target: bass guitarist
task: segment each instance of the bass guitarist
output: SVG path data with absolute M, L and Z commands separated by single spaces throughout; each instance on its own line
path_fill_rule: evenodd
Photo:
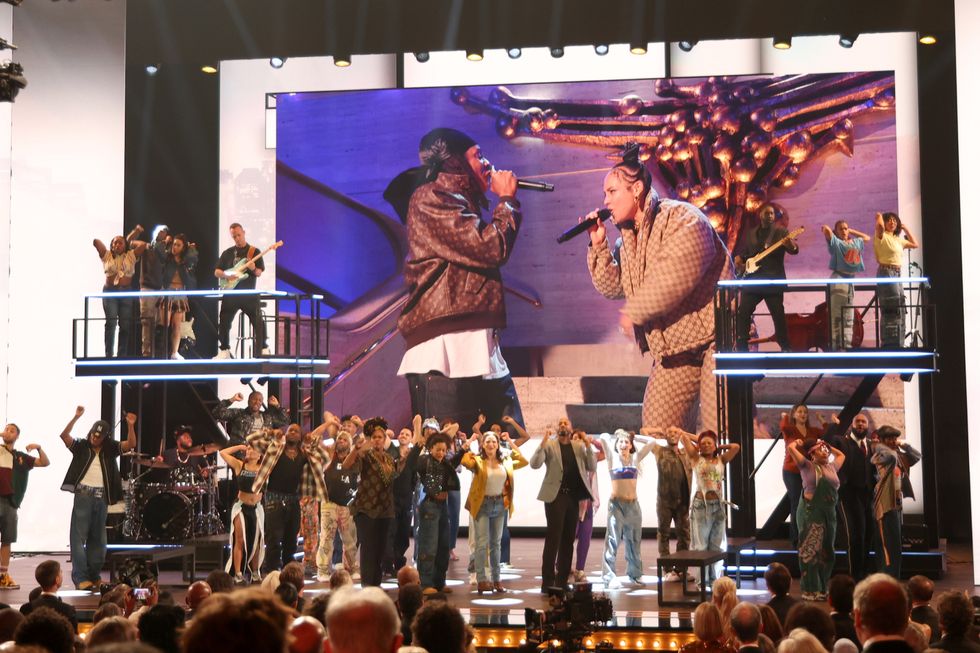
M 266 338 L 265 325 L 262 318 L 259 295 L 229 295 L 222 299 L 219 317 L 219 350 L 215 359 L 228 359 L 232 357 L 229 345 L 229 338 L 232 321 L 239 310 L 250 319 L 254 334 L 254 347 L 261 350 L 262 357 L 270 355 Z M 232 279 L 240 273 L 229 271 L 242 261 L 254 258 L 260 252 L 257 248 L 247 243 L 244 229 L 240 223 L 234 223 L 228 228 L 235 245 L 224 250 L 219 259 L 215 271 L 215 277 L 219 279 Z M 241 290 L 254 290 L 256 286 L 256 279 L 261 276 L 265 269 L 264 259 L 260 257 L 248 264 L 240 274 L 242 276 L 235 287 Z
M 798 254 L 799 246 L 784 226 L 777 226 L 776 222 L 784 223 L 785 211 L 775 203 L 767 203 L 759 210 L 759 225 L 745 233 L 735 256 L 736 271 L 747 280 L 785 280 L 784 256 L 787 252 L 792 255 Z M 775 338 L 782 351 L 790 351 L 783 299 L 784 286 L 749 286 L 742 290 L 736 317 L 736 351 L 748 351 L 748 338 L 753 312 L 760 302 L 765 302 L 774 323 Z M 755 262 L 758 269 L 746 271 L 748 261 L 781 240 L 783 245 Z

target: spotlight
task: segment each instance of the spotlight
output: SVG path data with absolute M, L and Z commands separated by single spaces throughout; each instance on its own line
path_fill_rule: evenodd
M 790 49 L 792 44 L 792 36 L 781 35 L 783 36 L 777 36 L 773 38 L 772 44 L 774 48 L 782 50 Z
M 683 40 L 678 42 L 678 47 L 684 52 L 688 52 L 692 51 L 694 47 L 698 44 L 699 40 Z
M 207 74 L 214 74 L 218 73 L 218 68 L 216 65 L 206 64 L 201 67 L 201 71 Z
M 426 51 L 418 52 L 414 53 L 416 60 L 420 63 L 424 63 L 429 61 L 430 57 L 430 53 Z
M 850 33 L 848 34 L 841 34 L 839 38 L 839 45 L 844 48 L 851 48 L 860 35 L 856 33 Z
M 338 67 L 349 67 L 351 64 L 351 54 L 334 54 L 334 65 Z
M 609 44 L 596 44 L 594 47 L 596 55 L 603 56 L 609 53 Z
M 27 86 L 27 81 L 23 74 L 23 68 L 21 64 L 13 62 L 9 62 L 4 64 L 0 65 L 0 102 L 13 102 L 19 91 Z
M 158 64 L 149 64 L 145 66 L 145 71 L 148 76 L 154 76 L 158 73 L 160 68 Z
M 559 58 L 563 57 L 564 53 L 564 48 L 560 46 L 550 48 L 550 53 L 553 58 Z
M 269 61 L 270 66 L 275 69 L 279 69 L 283 67 L 283 66 L 286 61 L 286 57 L 272 56 Z
M 517 59 L 521 57 L 522 52 L 521 48 L 514 47 L 507 50 L 507 54 L 509 58 L 513 59 Z
M 630 42 L 630 52 L 635 55 L 645 55 L 647 52 L 647 42 Z
M 480 49 L 471 48 L 466 50 L 466 56 L 467 60 L 472 61 L 483 61 L 483 51 L 484 50 Z
M 937 42 L 937 38 L 933 34 L 929 33 L 919 33 L 918 38 L 919 43 L 925 45 L 932 45 Z

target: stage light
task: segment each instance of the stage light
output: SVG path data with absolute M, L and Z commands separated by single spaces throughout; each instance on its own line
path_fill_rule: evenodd
M 609 44 L 596 44 L 594 47 L 596 55 L 603 56 L 609 53 Z
M 647 43 L 643 42 L 630 42 L 630 52 L 635 55 L 643 55 L 647 53 Z
M 936 37 L 930 33 L 919 33 L 918 38 L 919 43 L 925 45 L 934 45 L 937 41 Z
M 844 48 L 851 48 L 859 37 L 859 33 L 846 33 L 840 35 L 839 40 L 839 45 Z
M 466 56 L 467 60 L 472 61 L 478 62 L 483 60 L 483 49 L 478 49 L 472 48 L 466 50 Z
M 8 62 L 0 66 L 0 102 L 13 102 L 20 90 L 26 87 L 27 81 L 23 74 L 23 68 L 21 64 L 14 62 Z
M 278 56 L 274 56 L 270 58 L 269 63 L 272 68 L 277 69 L 282 68 L 287 58 Z
M 159 71 L 159 65 L 155 64 L 149 64 L 145 66 L 145 71 L 148 76 L 155 76 Z
M 206 64 L 201 67 L 201 71 L 207 74 L 214 74 L 218 73 L 218 68 L 216 65 Z
M 513 59 L 517 59 L 521 57 L 522 52 L 521 48 L 514 47 L 507 50 L 507 54 L 509 58 Z
M 338 67 L 349 67 L 351 64 L 351 54 L 334 54 L 334 65 Z
M 683 40 L 678 42 L 678 46 L 682 51 L 687 52 L 692 51 L 699 41 L 697 40 Z
M 782 50 L 790 49 L 792 44 L 792 37 L 787 35 L 780 36 L 775 36 L 772 41 L 772 44 L 774 48 Z
M 560 46 L 550 48 L 550 53 L 553 58 L 560 58 L 564 56 L 564 48 Z
M 418 52 L 414 53 L 416 60 L 420 63 L 424 63 L 429 61 L 430 57 L 430 53 L 426 51 Z

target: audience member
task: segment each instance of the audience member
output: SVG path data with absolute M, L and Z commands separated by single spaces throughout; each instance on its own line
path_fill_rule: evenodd
M 85 649 L 85 653 L 160 653 L 160 651 L 154 647 L 137 641 L 129 642 L 105 644 Z
M 964 593 L 956 591 L 947 591 L 940 595 L 937 602 L 937 608 L 939 624 L 942 631 L 942 637 L 934 647 L 951 653 L 980 653 L 980 645 L 968 637 L 974 618 L 974 610 L 970 600 Z
M 138 598 L 135 588 L 128 593 L 127 600 L 127 607 L 128 617 L 134 624 L 138 623 L 140 617 L 159 602 L 160 595 L 158 586 L 155 580 L 150 579 L 141 583 L 140 590 L 148 590 L 144 598 Z
M 932 600 L 934 591 L 934 584 L 932 580 L 922 575 L 915 575 L 908 580 L 907 588 L 911 604 L 910 620 L 922 624 L 927 624 L 931 628 L 930 645 L 934 647 L 941 637 L 938 613 L 930 604 Z
M 416 614 L 412 627 L 413 639 L 413 645 L 421 647 L 429 653 L 464 653 L 466 649 L 467 635 L 466 624 L 459 610 L 440 600 L 428 600 Z
M 88 648 L 107 644 L 136 641 L 138 632 L 137 628 L 127 619 L 120 615 L 104 618 L 96 623 L 88 634 L 86 641 Z
M 397 582 L 399 587 L 411 583 L 420 584 L 420 578 L 417 568 L 408 565 L 405 565 L 397 571 Z
M 216 594 L 203 604 L 183 635 L 184 653 L 214 653 L 218 651 L 260 651 L 277 653 L 286 649 L 287 641 L 287 629 L 291 619 L 290 613 L 271 593 L 260 588 L 247 588 L 228 594 Z
M 733 653 L 734 649 L 725 643 L 726 638 L 720 612 L 715 604 L 708 602 L 703 602 L 695 610 L 693 617 L 693 630 L 697 641 L 691 642 L 685 645 L 680 649 L 680 653 Z
M 276 588 L 275 595 L 295 616 L 299 614 L 297 607 L 299 599 L 299 593 L 291 583 L 287 582 L 283 582 Z
M 785 630 L 786 618 L 789 611 L 799 600 L 788 595 L 792 579 L 788 568 L 783 564 L 776 562 L 769 564 L 764 574 L 767 590 L 772 594 L 772 598 L 767 604 L 773 608 Z
M 783 637 L 784 633 L 783 628 L 778 616 L 773 608 L 767 604 L 763 604 L 758 606 L 760 610 L 762 621 L 762 633 L 773 642 L 778 643 Z
M 332 591 L 316 594 L 308 603 L 304 611 L 305 616 L 310 616 L 314 618 L 326 628 L 326 611 L 329 605 Z
M 217 569 L 210 572 L 206 578 L 205 581 L 211 589 L 212 594 L 223 593 L 230 593 L 234 588 L 234 581 L 231 575 L 222 569 Z
M 54 560 L 45 560 L 38 565 L 35 570 L 35 578 L 41 590 L 38 596 L 29 602 L 22 605 L 20 609 L 21 613 L 27 616 L 34 610 L 41 607 L 49 608 L 62 615 L 71 623 L 73 630 L 77 630 L 77 620 L 75 608 L 67 604 L 57 595 L 57 591 L 62 585 L 63 580 L 60 564 Z
M 15 643 L 20 646 L 36 645 L 44 649 L 49 653 L 73 653 L 75 638 L 74 629 L 69 621 L 61 614 L 47 607 L 38 607 L 30 612 L 16 629 L 14 638 Z
M 102 604 L 98 607 L 93 616 L 93 625 L 97 624 L 103 620 L 112 617 L 120 616 L 125 617 L 124 612 L 117 604 L 110 602 Z
M 725 576 L 721 576 L 716 579 L 712 585 L 711 600 L 719 609 L 726 638 L 730 640 L 733 636 L 730 620 L 731 613 L 738 601 L 735 582 L 729 577 Z
M 854 596 L 854 612 L 855 629 L 863 648 L 863 653 L 911 653 L 912 649 L 907 643 L 904 638 L 909 611 L 906 592 L 899 582 L 887 574 L 877 573 L 869 576 L 856 585 Z
M 331 573 L 329 581 L 330 590 L 336 590 L 344 587 L 353 586 L 353 582 L 351 574 L 345 569 L 338 569 Z
M 806 630 L 802 628 L 797 628 L 790 631 L 788 635 L 780 642 L 777 651 L 780 653 L 827 653 L 826 649 L 822 646 L 820 642 L 816 637 Z
M 411 645 L 413 641 L 411 629 L 412 623 L 416 614 L 421 607 L 423 600 L 422 586 L 418 583 L 410 583 L 399 587 L 396 604 L 401 620 L 401 629 L 404 645 Z
M 762 618 L 759 609 L 753 604 L 744 601 L 737 604 L 731 611 L 730 624 L 738 649 L 742 653 L 763 653 L 759 644 L 759 639 Z
M 305 585 L 304 569 L 302 564 L 294 561 L 287 564 L 282 568 L 279 578 L 281 583 L 291 583 L 296 589 L 298 594 L 297 605 L 297 611 L 302 612 L 305 607 L 305 602 L 303 597 L 303 593 Z
M 9 607 L 0 610 L 0 643 L 7 642 L 13 640 L 15 630 L 24 619 L 24 615 L 17 610 Z
M 126 614 L 127 604 L 127 600 L 130 595 L 131 587 L 125 583 L 121 583 L 104 593 L 100 599 L 100 606 L 108 603 L 112 603 L 118 605 L 122 609 L 124 614 Z
M 164 653 L 180 653 L 180 634 L 184 627 L 185 621 L 184 609 L 178 606 L 154 605 L 147 610 L 138 620 L 139 640 L 153 646 Z
M 212 588 L 208 585 L 206 581 L 196 581 L 189 586 L 185 596 L 185 603 L 187 611 L 186 617 L 188 620 L 193 618 L 202 603 L 212 595 Z
M 915 622 L 909 620 L 903 637 L 915 653 L 924 653 L 929 646 L 929 637 L 931 633 L 929 626 Z
M 343 588 L 334 592 L 327 610 L 328 635 L 326 653 L 394 653 L 402 643 L 399 619 L 394 604 L 381 588 L 369 587 L 363 589 Z M 431 653 L 439 653 L 439 651 L 426 648 Z
M 852 642 L 855 647 L 859 646 L 852 616 L 853 604 L 853 595 L 855 584 L 853 578 L 846 574 L 837 574 L 832 577 L 828 584 L 828 600 L 831 610 L 830 616 L 834 627 L 835 641 L 843 638 Z
M 832 649 L 836 638 L 834 625 L 829 615 L 819 604 L 799 602 L 790 609 L 784 626 L 787 633 L 800 627 L 816 637 L 824 649 L 828 651 Z
M 321 622 L 311 616 L 300 616 L 295 619 L 289 628 L 289 653 L 322 653 L 324 649 L 324 644 L 326 637 L 326 630 Z

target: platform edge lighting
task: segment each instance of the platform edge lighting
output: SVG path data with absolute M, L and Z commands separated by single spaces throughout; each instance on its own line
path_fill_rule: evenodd
M 645 55 L 647 52 L 647 43 L 638 41 L 636 42 L 630 42 L 630 50 L 631 54 L 638 55 Z
M 425 63 L 429 61 L 430 57 L 430 53 L 427 51 L 422 51 L 418 52 L 414 52 L 414 56 L 418 63 Z
M 270 57 L 269 62 L 270 66 L 275 69 L 281 69 L 284 65 L 287 59 L 286 57 L 272 56 L 274 57 Z
M 609 44 L 595 44 L 594 49 L 596 55 L 601 56 L 605 56 L 609 51 Z
M 842 33 L 839 37 L 839 45 L 844 48 L 851 48 L 859 37 L 859 34 L 855 33 Z

